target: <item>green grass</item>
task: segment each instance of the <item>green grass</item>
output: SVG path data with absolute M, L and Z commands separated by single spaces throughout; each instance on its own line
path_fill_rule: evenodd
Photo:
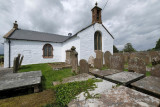
M 124 71 L 128 71 L 128 69 L 124 69 Z
M 147 67 L 152 67 L 152 64 L 148 64 Z
M 71 72 L 71 68 L 61 69 L 63 70 L 58 70 L 56 71 L 52 69 L 52 67 L 47 64 L 34 64 L 32 65 L 26 65 L 21 67 L 19 71 L 19 72 L 23 72 L 36 71 L 41 70 L 42 72 L 42 76 L 43 74 L 42 79 L 42 85 L 43 89 L 49 89 L 53 87 L 52 82 L 55 81 L 62 81 L 62 79 L 73 75 L 75 74 Z
M 105 70 L 109 68 L 105 66 L 104 66 L 99 70 Z
M 146 74 L 146 76 L 150 76 L 151 75 L 149 71 L 147 71 Z

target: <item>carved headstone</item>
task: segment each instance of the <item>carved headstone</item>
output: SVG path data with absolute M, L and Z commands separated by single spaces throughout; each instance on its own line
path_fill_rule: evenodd
M 111 69 L 124 70 L 124 59 L 122 54 L 113 54 L 110 58 L 110 67 Z
M 71 50 L 66 50 L 66 58 L 65 62 L 70 65 L 71 63 Z
M 81 59 L 83 60 L 80 60 L 80 69 L 79 73 L 81 74 L 82 73 L 89 73 L 89 66 L 86 60 L 85 59 Z
M 78 52 L 77 54 L 76 49 L 73 45 L 71 49 L 71 55 L 70 53 L 71 57 L 71 62 L 72 68 L 72 72 L 78 73 Z
M 128 69 L 129 71 L 133 71 L 139 73 L 146 74 L 146 67 L 145 62 L 141 59 L 137 57 L 130 59 L 128 65 Z
M 94 67 L 98 69 L 101 69 L 103 66 L 102 60 L 98 58 L 95 58 L 94 61 Z
M 153 76 L 159 77 L 160 79 L 160 64 L 157 65 L 152 69 L 151 74 Z
M 94 67 L 94 57 L 92 56 L 90 56 L 88 60 L 88 65 L 89 63 L 90 67 Z
M 111 53 L 108 51 L 107 50 L 104 54 L 105 65 L 106 67 L 110 67 L 110 59 Z

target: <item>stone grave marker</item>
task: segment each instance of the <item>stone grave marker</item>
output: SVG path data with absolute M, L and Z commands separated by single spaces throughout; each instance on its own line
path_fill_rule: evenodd
M 104 54 L 105 65 L 106 67 L 110 67 L 110 59 L 111 53 L 108 51 L 107 50 Z
M 124 70 L 124 60 L 123 55 L 119 54 L 113 54 L 110 58 L 110 69 Z
M 160 64 L 157 65 L 152 69 L 151 74 L 153 76 L 159 77 L 160 79 Z
M 94 67 L 98 69 L 101 69 L 103 66 L 102 60 L 98 58 L 95 58 L 94 61 Z
M 90 56 L 88 60 L 88 65 L 89 63 L 90 67 L 94 67 L 94 57 L 92 56 Z
M 103 65 L 103 52 L 101 51 L 95 51 L 96 53 L 96 58 L 101 59 Z
M 153 60 L 158 61 L 160 58 L 160 54 L 159 56 L 158 52 L 154 51 L 150 51 L 152 52 L 149 52 L 150 60 L 151 63 Z
M 86 60 L 85 59 L 81 59 L 80 62 L 80 69 L 79 73 L 81 74 L 82 73 L 89 73 L 89 66 Z
M 76 48 L 73 46 L 72 45 L 71 52 L 71 62 L 72 68 L 72 72 L 78 73 L 78 53 L 76 52 Z
M 128 65 L 128 69 L 129 71 L 133 71 L 139 73 L 146 74 L 146 67 L 145 62 L 141 59 L 137 57 L 130 59 Z

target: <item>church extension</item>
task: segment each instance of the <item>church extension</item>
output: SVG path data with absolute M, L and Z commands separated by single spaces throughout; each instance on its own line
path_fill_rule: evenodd
M 33 64 L 41 63 L 58 62 L 65 62 L 66 58 L 66 50 L 69 50 L 72 46 L 76 47 L 76 51 L 78 52 L 78 60 L 83 59 L 84 59 L 88 60 L 90 56 L 96 57 L 95 51 L 100 50 L 104 52 L 107 51 L 111 51 L 109 52 L 113 53 L 113 44 L 114 38 L 111 34 L 103 24 L 101 18 L 101 11 L 102 9 L 98 7 L 96 2 L 95 7 L 91 10 L 92 12 L 92 23 L 88 26 L 79 31 L 75 34 L 72 36 L 64 36 L 60 35 L 41 32 L 26 30 L 20 29 L 18 26 L 17 22 L 15 22 L 12 29 L 5 35 L 4 36 L 4 67 L 12 67 L 14 58 L 15 57 L 19 54 L 23 55 L 24 57 L 22 64 L 22 65 Z

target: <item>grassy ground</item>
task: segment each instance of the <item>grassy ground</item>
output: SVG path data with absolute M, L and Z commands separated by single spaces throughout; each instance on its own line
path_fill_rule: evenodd
M 56 71 L 52 69 L 52 67 L 47 64 L 33 64 L 35 65 L 30 65 L 22 66 L 20 70 L 18 71 L 21 72 L 36 71 L 41 70 L 42 72 L 43 77 L 42 78 L 42 85 L 43 89 L 49 89 L 53 87 L 52 82 L 55 81 L 62 81 L 62 79 L 70 76 L 74 75 L 74 73 L 72 73 L 70 68 L 59 70 Z
M 38 93 L 31 94 L 27 95 L 14 97 L 5 99 L 1 99 L 0 102 L 0 107 L 40 107 L 46 105 L 46 103 L 51 103 L 55 101 L 55 97 L 53 96 L 55 96 L 53 91 L 51 90 L 45 90 L 45 91 Z

